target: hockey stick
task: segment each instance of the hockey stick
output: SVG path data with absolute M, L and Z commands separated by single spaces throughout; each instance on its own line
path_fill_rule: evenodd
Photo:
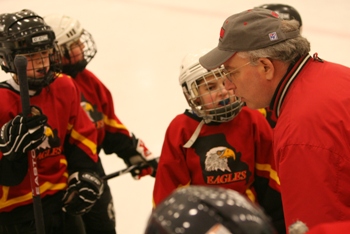
M 140 166 L 141 165 L 133 165 L 129 167 L 118 171 L 104 176 L 101 178 L 104 180 L 108 180 L 124 174 L 126 174 L 130 172 L 134 169 Z
M 139 164 L 131 165 L 130 167 L 126 168 L 110 174 L 106 175 L 101 178 L 104 180 L 108 180 L 130 172 L 135 169 L 143 170 L 141 169 L 148 167 L 147 163 L 141 163 Z M 152 160 L 157 160 L 157 162 L 159 161 L 159 157 Z
M 40 192 L 39 178 L 38 173 L 36 153 L 35 150 L 31 150 L 28 154 L 28 158 L 29 164 L 28 172 L 30 176 L 30 182 L 31 184 L 34 213 L 35 222 L 37 234 L 45 234 L 45 230 Z M 27 61 L 26 57 L 20 55 L 15 57 L 14 61 L 17 71 L 17 76 L 19 81 L 21 102 L 22 106 L 22 111 L 24 116 L 29 116 L 31 113 L 30 104 L 29 91 L 27 77 Z

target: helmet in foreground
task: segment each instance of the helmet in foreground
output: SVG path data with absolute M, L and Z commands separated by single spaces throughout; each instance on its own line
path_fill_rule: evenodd
M 23 10 L 18 12 L 2 14 L 0 16 L 0 57 L 2 70 L 13 74 L 14 80 L 18 83 L 14 61 L 16 55 L 23 55 L 27 57 L 28 61 L 27 71 L 28 77 L 28 85 L 30 90 L 38 90 L 50 84 L 57 76 L 60 69 L 60 58 L 57 45 L 55 43 L 55 35 L 53 31 L 49 26 L 45 24 L 42 18 L 32 11 L 28 10 Z
M 90 62 L 97 52 L 96 46 L 91 34 L 82 28 L 81 24 L 78 20 L 66 15 L 60 14 L 50 14 L 52 15 L 45 16 L 44 19 L 47 24 L 51 26 L 55 33 L 57 42 L 60 47 L 62 54 L 63 72 L 73 77 L 74 77 L 80 72 L 85 69 L 86 65 Z
M 161 203 L 152 213 L 148 221 L 145 234 L 171 234 L 216 233 L 227 234 L 231 233 L 244 234 L 273 234 L 275 231 L 270 222 L 269 218 L 265 215 L 261 209 L 236 191 L 219 187 L 201 186 L 193 186 L 183 187 L 176 190 Z
M 259 6 L 259 8 L 263 8 L 271 10 L 277 12 L 282 19 L 290 20 L 293 19 L 297 20 L 300 24 L 299 28 L 300 27 L 302 26 L 302 21 L 301 17 L 299 13 L 294 7 L 284 4 L 266 4 Z
M 224 86 L 225 77 L 222 72 L 223 68 L 220 68 L 209 71 L 202 67 L 199 62 L 199 58 L 205 54 L 208 50 L 202 50 L 195 53 L 190 53 L 183 59 L 180 72 L 179 81 L 186 99 L 193 112 L 200 117 L 207 123 L 212 122 L 226 122 L 232 120 L 240 111 L 243 105 L 243 104 L 231 91 L 227 91 Z

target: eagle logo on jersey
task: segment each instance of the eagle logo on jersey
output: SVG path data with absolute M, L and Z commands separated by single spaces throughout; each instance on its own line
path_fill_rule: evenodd
M 228 166 L 227 161 L 228 163 L 228 158 L 232 157 L 235 161 L 236 157 L 234 151 L 226 147 L 220 146 L 219 147 L 215 147 L 209 150 L 206 155 L 205 164 L 205 170 L 208 171 L 215 171 L 219 170 L 224 171 L 231 171 L 231 170 Z
M 224 134 L 220 133 L 201 137 L 198 137 L 192 147 L 196 150 L 195 151 L 200 158 L 200 162 L 202 170 L 203 180 L 208 184 L 215 185 L 232 183 L 244 181 L 247 185 L 252 174 L 247 163 L 241 160 L 241 153 L 236 151 L 237 150 L 228 143 Z
M 46 136 L 45 140 L 37 147 L 36 152 L 38 159 L 42 159 L 51 156 L 59 155 L 62 154 L 62 149 L 58 135 L 58 131 L 55 129 L 53 129 L 48 125 L 44 127 L 44 133 Z
M 93 105 L 89 102 L 87 100 L 84 96 L 85 95 L 81 94 L 81 106 L 84 110 L 88 116 L 90 120 L 94 123 L 97 129 L 102 128 L 104 127 L 103 116 L 103 114 L 97 110 L 97 106 L 95 105 Z

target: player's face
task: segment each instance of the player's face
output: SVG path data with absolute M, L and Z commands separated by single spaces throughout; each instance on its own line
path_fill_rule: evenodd
M 225 105 L 233 101 L 234 98 L 233 91 L 229 91 L 225 89 L 225 78 L 221 76 L 217 75 L 210 75 L 201 80 L 198 85 L 198 91 L 201 102 L 204 109 L 211 109 L 220 107 Z
M 84 47 L 85 49 L 84 43 L 81 42 L 79 38 L 78 40 L 77 40 L 70 44 L 69 49 L 70 62 L 67 58 L 62 58 L 62 62 L 63 64 L 67 64 L 69 63 L 74 64 L 78 62 L 83 60 L 84 58 Z
M 36 52 L 37 53 L 24 54 L 27 60 L 27 76 L 31 78 L 41 78 L 45 76 L 49 70 L 50 66 L 50 61 L 49 57 L 50 53 L 50 50 L 42 50 L 44 51 Z

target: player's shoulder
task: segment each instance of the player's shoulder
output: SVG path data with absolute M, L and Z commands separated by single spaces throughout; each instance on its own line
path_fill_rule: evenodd
M 67 87 L 71 86 L 75 86 L 74 83 L 73 78 L 70 76 L 66 74 L 62 73 L 57 73 L 56 76 L 57 76 L 54 82 L 53 81 L 53 85 L 58 86 L 67 86 Z
M 264 108 L 260 109 L 252 109 L 246 106 L 243 106 L 241 110 L 240 115 L 249 116 L 251 116 L 255 118 L 265 118 L 266 114 L 266 110 Z
M 93 85 L 104 86 L 103 82 L 91 71 L 85 68 L 83 71 L 79 72 L 75 78 L 76 81 L 79 82 L 90 83 L 88 84 Z
M 239 115 L 236 116 L 235 119 L 239 119 L 241 121 L 260 124 L 267 124 L 268 126 L 268 123 L 266 119 L 266 110 L 264 109 L 252 109 L 248 107 L 244 106 L 241 110 L 239 114 Z
M 193 125 L 197 126 L 201 120 L 201 118 L 200 118 L 195 115 L 189 110 L 185 110 L 185 112 L 177 115 L 172 119 L 170 123 L 168 128 L 189 128 Z

